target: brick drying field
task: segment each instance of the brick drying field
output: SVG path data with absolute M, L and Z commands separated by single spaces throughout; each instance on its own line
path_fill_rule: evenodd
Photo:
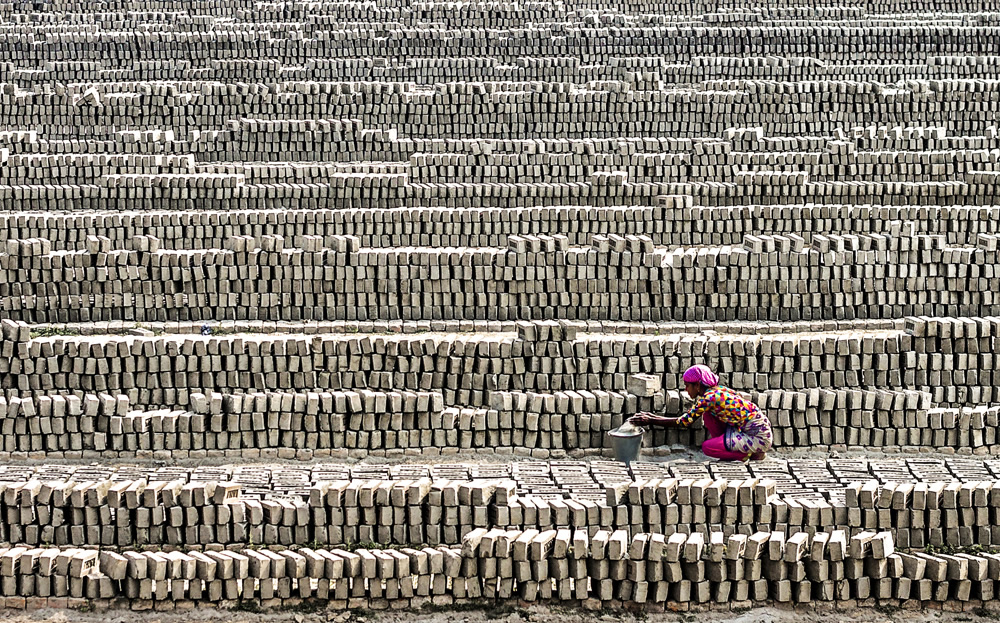
M 649 612 L 763 607 L 929 609 L 990 613 L 1000 595 L 1000 11 L 982 0 L 680 1 L 670 0 L 0 0 L 0 609 L 76 608 L 149 610 L 330 608 L 339 623 L 349 611 L 548 607 Z M 701 457 L 702 428 L 650 431 L 641 462 L 615 462 L 606 435 L 636 411 L 684 412 L 680 374 L 695 362 L 708 364 L 767 411 L 777 446 L 763 462 L 719 463 Z

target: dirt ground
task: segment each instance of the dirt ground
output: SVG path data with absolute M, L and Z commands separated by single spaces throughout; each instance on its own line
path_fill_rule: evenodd
M 529 608 L 503 608 L 492 610 L 456 610 L 432 612 L 391 611 L 383 612 L 250 613 L 225 610 L 202 609 L 180 613 L 115 611 L 103 613 L 86 613 L 68 610 L 0 611 L 0 622 L 7 623 L 591 623 L 814 623 L 823 622 L 880 623 L 984 623 L 1000 620 L 1000 608 L 979 609 L 968 612 L 944 612 L 940 610 L 902 610 L 890 611 L 871 608 L 835 609 L 827 605 L 789 607 L 763 607 L 741 612 L 711 611 L 692 613 L 649 613 L 636 616 L 625 612 L 590 612 L 583 610 L 533 606 Z

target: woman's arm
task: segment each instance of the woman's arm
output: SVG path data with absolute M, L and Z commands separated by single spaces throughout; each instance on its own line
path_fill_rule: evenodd
M 698 398 L 690 409 L 680 417 L 674 418 L 662 416 L 658 416 L 647 412 L 638 413 L 628 420 L 632 424 L 639 426 L 682 427 L 687 427 L 711 410 L 714 407 L 716 392 L 711 395 L 704 395 Z
M 638 413 L 629 419 L 628 422 L 634 425 L 641 426 L 678 427 L 679 418 L 673 418 L 642 412 L 644 413 Z

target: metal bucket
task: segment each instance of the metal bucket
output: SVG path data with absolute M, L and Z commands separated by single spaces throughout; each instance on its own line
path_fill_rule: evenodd
M 617 429 L 608 432 L 611 441 L 616 460 L 628 464 L 639 459 L 644 431 L 640 429 L 638 432 L 621 432 Z

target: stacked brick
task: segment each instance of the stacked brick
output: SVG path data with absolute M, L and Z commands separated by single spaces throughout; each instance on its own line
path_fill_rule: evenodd
M 74 395 L 48 394 L 33 398 L 0 400 L 0 429 L 4 434 L 1 450 L 8 456 L 55 457 L 82 456 L 84 452 L 112 458 L 160 456 L 183 458 L 213 455 L 310 459 L 322 456 L 346 457 L 456 454 L 459 450 L 529 452 L 537 458 L 548 458 L 552 452 L 599 454 L 611 447 L 607 434 L 635 412 L 654 411 L 677 417 L 684 411 L 678 391 L 622 391 L 490 392 L 490 408 L 446 407 L 441 392 L 397 391 L 359 391 L 278 392 L 191 394 L 188 408 L 133 410 L 127 395 L 95 394 Z M 770 417 L 776 443 L 783 447 L 901 448 L 947 448 L 985 455 L 996 442 L 1000 420 L 999 407 L 931 408 L 929 393 L 874 390 L 822 390 L 798 392 L 777 390 L 748 394 Z M 705 436 L 701 426 L 687 429 L 656 429 L 649 431 L 649 446 L 699 445 Z
M 949 482 L 930 476 L 927 481 L 900 483 L 856 482 L 836 492 L 847 497 L 828 500 L 814 494 L 778 494 L 778 481 L 767 479 L 657 478 L 633 480 L 609 474 L 603 488 L 581 487 L 567 496 L 520 491 L 532 486 L 530 476 L 515 480 L 453 480 L 429 478 L 365 479 L 304 481 L 283 490 L 259 490 L 256 486 L 202 479 L 211 476 L 183 470 L 154 478 L 85 480 L 59 479 L 56 474 L 4 484 L 0 500 L 0 534 L 5 542 L 26 546 L 90 547 L 280 545 L 365 543 L 446 545 L 457 543 L 465 536 L 488 530 L 518 530 L 539 533 L 569 530 L 594 538 L 605 530 L 616 530 L 629 537 L 646 532 L 674 539 L 698 533 L 708 542 L 712 533 L 738 540 L 761 531 L 815 538 L 816 534 L 840 530 L 852 537 L 870 530 L 888 530 L 903 548 L 989 546 L 997 544 L 996 517 L 1000 501 L 996 481 Z
M 800 392 L 781 390 L 747 393 L 748 397 L 765 411 L 771 421 L 776 444 L 785 447 L 845 446 L 852 447 L 923 447 L 984 448 L 996 439 L 995 421 L 1000 411 L 995 407 L 961 408 L 931 408 L 931 394 L 910 391 L 814 389 Z M 487 432 L 476 447 L 505 446 L 511 438 L 517 446 L 522 438 L 533 447 L 569 449 L 607 446 L 606 433 L 620 425 L 622 418 L 640 411 L 661 413 L 674 417 L 682 414 L 685 406 L 678 391 L 658 392 L 646 398 L 640 395 L 594 390 L 572 390 L 544 394 L 529 392 L 491 392 L 491 406 L 497 413 L 485 412 L 486 421 L 476 428 Z M 650 436 L 651 445 L 700 444 L 705 438 L 701 426 L 688 429 L 653 429 Z M 511 422 L 515 431 L 523 426 L 540 431 L 537 435 L 509 436 L 502 423 L 490 426 L 489 417 L 500 423 Z
M 746 533 L 758 529 L 812 533 L 823 528 L 847 527 L 849 510 L 841 504 L 809 503 L 810 523 L 804 523 L 803 505 L 776 497 L 774 480 L 655 479 L 648 482 L 617 481 L 604 489 L 565 498 L 538 494 L 518 495 L 514 480 L 459 481 L 423 478 L 411 480 L 359 479 L 315 482 L 284 493 L 273 491 L 260 496 L 232 483 L 194 480 L 195 473 L 179 472 L 174 480 L 29 480 L 4 485 L 1 531 L 6 542 L 29 545 L 132 547 L 150 545 L 194 546 L 253 544 L 290 546 L 305 543 L 337 544 L 364 542 L 404 545 L 414 543 L 449 544 L 484 527 L 541 531 L 569 528 L 593 535 L 605 528 L 670 535 L 716 531 L 729 535 Z M 797 514 L 788 512 L 789 504 L 796 504 Z
M 287 160 L 322 152 L 323 141 L 337 141 L 360 154 L 375 152 L 382 160 L 405 159 L 384 157 L 397 142 L 409 153 L 423 153 L 421 139 L 605 139 L 668 136 L 698 141 L 736 131 L 756 138 L 760 133 L 785 142 L 770 151 L 797 151 L 795 139 L 812 139 L 814 145 L 826 139 L 890 138 L 900 150 L 936 144 L 970 148 L 989 147 L 993 138 L 988 116 L 995 87 L 984 80 L 957 75 L 945 80 L 918 80 L 889 87 L 858 76 L 832 80 L 784 81 L 769 76 L 723 79 L 701 78 L 686 84 L 659 83 L 649 88 L 620 79 L 587 80 L 592 70 L 582 69 L 562 84 L 555 75 L 518 83 L 502 79 L 477 82 L 474 74 L 427 86 L 385 79 L 373 81 L 286 79 L 268 84 L 252 77 L 240 86 L 211 79 L 169 84 L 146 81 L 115 83 L 100 79 L 43 97 L 31 97 L 29 89 L 53 84 L 45 75 L 7 83 L 4 99 L 13 105 L 2 117 L 7 127 L 24 128 L 24 117 L 44 112 L 36 133 L 12 137 L 9 149 L 64 152 L 84 138 L 125 153 L 194 153 L 201 159 L 221 160 L 224 153 L 237 159 L 257 149 L 256 160 Z M 665 46 L 714 46 L 698 55 L 715 57 L 720 33 L 742 36 L 739 27 L 721 30 L 695 25 L 683 28 L 637 29 L 637 34 L 669 33 L 671 42 L 639 46 L 627 42 L 602 48 L 600 64 L 630 48 L 634 57 L 672 56 Z M 454 50 L 405 50 L 402 36 L 376 54 L 354 49 L 351 55 L 412 58 L 442 54 L 458 61 L 473 56 L 497 57 L 466 39 L 476 31 L 469 28 Z M 574 30 L 566 39 L 568 56 L 578 56 L 614 31 L 606 27 L 581 29 Z M 831 117 L 792 120 L 785 112 L 820 99 L 829 102 Z M 788 29 L 774 26 L 773 50 L 780 54 L 797 45 Z M 831 151 L 834 158 L 819 158 L 804 165 L 857 165 L 852 153 Z M 979 104 L 983 109 L 950 115 L 943 105 L 950 98 Z M 984 46 L 989 37 L 988 26 L 976 26 L 962 47 Z M 122 115 L 146 121 L 141 130 L 120 130 L 111 122 Z M 526 34 L 512 29 L 510 44 L 537 48 L 540 42 L 517 41 Z M 894 169 L 915 178 L 937 171 L 931 168 Z M 464 117 L 488 103 L 503 100 L 511 105 L 478 111 L 479 117 Z M 955 164 L 954 157 L 926 158 L 925 164 Z M 109 45 L 107 31 L 91 36 L 95 45 Z M 894 116 L 888 108 L 905 98 L 905 110 Z M 337 53 L 313 46 L 314 59 Z M 404 138 L 394 141 L 383 128 L 396 128 Z M 877 175 L 883 171 L 860 159 L 866 172 Z M 70 125 L 89 118 L 94 124 L 85 129 Z M 906 162 L 905 158 L 884 158 L 885 163 Z M 929 35 L 943 45 L 939 31 Z M 863 103 L 869 115 L 853 109 Z M 159 101 L 173 99 L 166 111 Z M 53 114 L 62 105 L 68 114 Z M 930 28 L 955 28 L 950 23 Z M 282 119 L 273 118 L 279 106 Z M 753 106 L 770 106 L 754 112 Z
M 688 194 L 707 206 L 814 203 L 949 206 L 995 204 L 997 131 L 988 121 L 995 105 L 989 67 L 990 26 L 950 17 L 932 25 L 903 17 L 913 2 L 842 8 L 749 6 L 742 12 L 703 6 L 671 6 L 689 21 L 651 21 L 647 7 L 593 3 L 596 12 L 537 3 L 528 7 L 385 7 L 369 13 L 329 3 L 309 13 L 239 8 L 213 3 L 213 19 L 179 5 L 161 19 L 158 9 L 127 17 L 111 11 L 93 24 L 82 5 L 61 15 L 56 37 L 47 39 L 51 25 L 16 19 L 17 29 L 46 42 L 26 52 L 11 39 L 2 76 L 4 161 L 0 171 L 0 204 L 15 210 L 164 210 L 407 207 L 433 208 L 652 205 L 664 194 Z M 420 33 L 445 24 L 456 36 L 426 39 Z M 982 2 L 956 2 L 956 10 L 986 11 Z M 130 32 L 130 54 L 120 52 L 122 31 Z M 879 11 L 891 11 L 895 28 L 888 28 Z M 934 41 L 933 54 L 914 39 Z M 502 39 L 482 37 L 482 32 L 504 32 Z M 524 22 L 538 24 L 537 32 L 518 28 Z M 828 114 L 812 114 L 818 100 Z M 265 164 L 248 173 L 247 161 Z
M 385 549 L 277 549 L 175 550 L 168 552 L 7 548 L 0 551 L 5 570 L 2 591 L 8 608 L 58 604 L 60 598 L 122 601 L 136 610 L 172 608 L 189 601 L 213 606 L 238 601 L 255 601 L 269 607 L 316 598 L 349 607 L 400 608 L 433 601 L 439 605 L 477 599 L 561 600 L 599 607 L 602 602 L 748 603 L 767 600 L 801 603 L 856 599 L 943 601 L 953 595 L 961 601 L 992 597 L 991 558 L 983 556 L 956 557 L 912 556 L 895 553 L 891 534 L 870 532 L 847 539 L 843 532 L 821 533 L 811 539 L 764 533 L 727 539 L 714 532 L 707 543 L 700 534 L 666 540 L 662 535 L 601 531 L 592 536 L 572 530 L 520 531 L 477 529 L 453 547 Z
M 363 389 L 357 392 L 269 393 L 190 395 L 191 411 L 135 411 L 111 417 L 95 436 L 93 450 L 135 452 L 139 450 L 181 452 L 208 450 L 275 449 L 322 449 L 377 450 L 457 446 L 456 410 L 444 410 L 442 394 L 431 392 L 377 392 Z
M 776 496 L 774 480 L 663 479 L 612 483 L 604 488 L 604 499 L 518 495 L 513 481 L 349 480 L 316 482 L 291 494 L 259 497 L 233 483 L 194 480 L 195 473 L 178 473 L 176 480 L 57 480 L 52 477 L 5 484 L 0 495 L 0 533 L 11 546 L 0 550 L 3 597 L 203 601 L 308 598 L 341 600 L 442 595 L 501 598 L 694 603 L 767 600 L 800 602 L 871 598 L 928 601 L 993 599 L 996 554 L 895 553 L 893 543 L 909 548 L 996 544 L 997 482 L 853 483 L 842 501 Z M 346 551 L 337 545 L 357 541 L 397 544 L 398 550 Z M 436 567 L 438 555 L 449 580 L 417 577 Z M 146 545 L 171 546 L 159 551 L 134 549 Z
M 225 249 L 232 236 L 281 235 L 293 248 L 301 244 L 300 236 L 322 236 L 324 248 L 330 246 L 332 236 L 356 236 L 362 248 L 422 247 L 506 247 L 509 235 L 565 235 L 571 246 L 590 246 L 593 235 L 646 235 L 659 247 L 741 245 L 746 234 L 798 234 L 809 244 L 814 234 L 891 234 L 896 222 L 910 223 L 917 234 L 943 236 L 948 245 L 975 244 L 980 234 L 997 235 L 1000 213 L 996 207 L 946 206 L 921 207 L 868 205 L 694 206 L 690 197 L 661 195 L 656 206 L 508 208 L 475 208 L 459 211 L 438 207 L 393 209 L 299 210 L 159 211 L 86 214 L 60 212 L 0 215 L 0 240 L 39 238 L 49 241 L 55 250 L 78 250 L 90 235 L 111 239 L 114 248 L 131 250 L 137 236 L 157 237 L 163 250 L 202 249 Z M 327 172 L 320 165 L 301 164 L 273 171 L 273 182 L 293 181 L 314 168 Z M 233 166 L 247 178 L 267 174 Z
M 897 553 L 888 532 L 866 532 L 849 538 L 842 532 L 790 535 L 778 532 L 726 538 L 714 532 L 707 541 L 700 534 L 667 539 L 657 534 L 600 531 L 592 536 L 572 530 L 536 531 L 476 530 L 455 547 L 347 550 L 302 548 L 290 549 L 177 550 L 165 553 L 127 551 L 11 548 L 3 550 L 5 606 L 12 607 L 55 605 L 86 597 L 106 605 L 113 598 L 136 609 L 171 609 L 190 602 L 217 606 L 242 600 L 272 606 L 312 599 L 331 600 L 346 607 L 399 608 L 431 602 L 441 605 L 482 598 L 529 601 L 554 599 L 596 607 L 610 602 L 745 605 L 766 600 L 797 603 L 877 599 L 881 603 L 960 601 L 975 603 L 993 598 L 997 558 L 992 555 L 936 555 Z
M 876 525 L 886 524 L 892 527 L 900 546 L 917 548 L 949 546 L 958 548 L 979 545 L 987 548 L 1000 542 L 1000 535 L 992 528 L 999 499 L 995 482 L 888 482 L 883 485 L 871 481 L 864 483 L 857 483 L 847 488 L 848 523 L 853 528 L 873 529 Z
M 96 599 L 108 600 L 116 596 L 117 592 L 111 578 L 103 573 L 100 562 L 101 553 L 91 549 L 45 547 L 41 548 L 15 547 L 1 547 L 0 552 L 0 569 L 3 575 L 0 585 L 0 593 L 7 607 L 24 608 L 30 601 L 34 607 L 43 603 L 55 607 L 67 607 L 71 600 Z
M 528 412 L 528 400 L 565 400 L 577 392 L 572 413 L 619 414 L 640 406 L 628 396 L 641 394 L 628 386 L 629 375 L 648 374 L 660 380 L 653 408 L 679 409 L 679 375 L 687 366 L 704 362 L 721 372 L 725 385 L 754 393 L 780 426 L 801 427 L 803 418 L 842 430 L 833 438 L 810 439 L 810 443 L 863 445 L 877 442 L 841 427 L 895 429 L 910 442 L 882 440 L 886 445 L 961 445 L 955 437 L 923 439 L 929 429 L 976 428 L 993 427 L 993 410 L 977 408 L 996 400 L 1000 388 L 994 359 L 999 321 L 990 318 L 910 319 L 907 331 L 890 329 L 867 333 L 858 330 L 759 335 L 741 333 L 577 334 L 579 324 L 537 323 L 521 325 L 522 336 L 465 334 L 367 335 L 350 334 L 181 336 L 164 335 L 31 337 L 31 327 L 5 320 L 0 355 L 1 382 L 7 399 L 7 428 L 21 415 L 20 400 L 34 396 L 102 394 L 127 396 L 130 404 L 150 411 L 156 407 L 188 409 L 191 394 L 241 394 L 250 386 L 265 392 L 437 392 L 443 397 L 442 408 L 489 408 L 509 413 Z M 68 407 L 78 416 L 84 405 L 60 401 L 37 404 L 26 416 L 34 434 L 53 434 L 48 423 L 29 419 L 63 414 Z M 934 412 L 943 423 L 926 424 L 918 409 L 969 407 L 968 413 Z M 548 406 L 544 413 L 570 414 L 566 408 Z M 20 439 L 13 442 L 41 446 L 41 442 Z M 232 432 L 256 429 L 240 424 Z M 92 432 L 90 428 L 53 433 Z
M 186 94 L 195 109 L 214 106 L 232 108 L 232 114 L 211 122 L 226 126 L 223 130 L 182 129 L 125 131 L 78 140 L 53 140 L 49 132 L 19 132 L 0 135 L 9 157 L 0 171 L 0 205 L 44 211 L 81 210 L 147 210 L 308 209 L 471 208 L 526 208 L 582 206 L 655 206 L 663 196 L 684 195 L 709 208 L 752 207 L 812 208 L 808 204 L 841 204 L 843 209 L 868 208 L 908 211 L 915 208 L 964 210 L 969 204 L 995 210 L 998 136 L 995 126 L 983 127 L 979 136 L 922 126 L 837 126 L 815 137 L 734 119 L 734 124 L 716 131 L 726 138 L 638 138 L 627 132 L 597 136 L 552 137 L 535 131 L 511 140 L 486 134 L 452 136 L 444 123 L 432 129 L 447 136 L 400 135 L 408 123 L 361 114 L 382 87 L 344 107 L 322 102 L 337 95 L 315 95 L 313 110 L 324 107 L 348 118 L 267 119 L 239 117 L 255 93 L 216 105 L 204 93 Z M 762 88 L 758 81 L 726 83 L 731 94 L 743 87 Z M 45 184 L 47 171 L 59 171 L 61 184 Z M 149 115 L 140 105 L 137 118 Z M 663 103 L 648 103 L 655 112 Z
M 112 481 L 36 480 L 3 484 L 5 520 L 0 526 L 4 542 L 37 546 L 51 543 L 60 546 L 97 546 L 132 547 L 153 544 L 192 545 L 218 543 L 249 543 L 252 527 L 263 533 L 262 504 L 252 501 L 236 503 L 239 489 L 226 483 L 188 481 L 184 473 L 185 479 L 165 481 L 129 480 Z
M 306 543 L 450 544 L 483 527 L 541 531 L 570 527 L 593 535 L 604 526 L 629 531 L 652 531 L 661 534 L 707 530 L 707 526 L 733 533 L 738 515 L 744 522 L 737 529 L 747 531 L 759 520 L 764 526 L 771 526 L 771 505 L 775 500 L 775 482 L 764 479 L 740 482 L 664 479 L 645 483 L 619 482 L 605 491 L 596 489 L 578 499 L 529 494 L 521 496 L 514 480 L 362 479 L 305 482 L 285 492 L 254 493 L 254 487 L 194 479 L 197 474 L 186 470 L 160 478 L 78 481 L 70 479 L 34 479 L 4 484 L 0 501 L 0 534 L 5 542 L 28 545 L 131 547 L 150 545 L 195 546 L 254 544 L 289 546 Z
M 817 235 L 807 248 L 799 235 L 745 235 L 742 247 L 656 249 L 648 236 L 592 235 L 589 248 L 570 248 L 564 235 L 507 236 L 507 248 L 419 248 L 363 249 L 355 236 L 299 236 L 299 247 L 287 247 L 283 236 L 230 237 L 226 249 L 164 251 L 155 237 L 133 237 L 131 249 L 115 248 L 110 239 L 93 236 L 76 252 L 53 252 L 44 238 L 8 239 L 0 261 L 0 277 L 10 284 L 0 292 L 0 304 L 9 317 L 33 323 L 109 321 L 332 320 L 526 320 L 550 318 L 640 321 L 682 320 L 711 321 L 890 319 L 910 315 L 945 316 L 990 316 L 1000 312 L 990 277 L 999 267 L 997 235 L 978 234 L 976 247 L 947 247 L 942 236 L 913 235 L 911 226 L 897 223 L 897 234 Z
M 0 524 L 0 606 L 126 605 L 137 610 L 258 602 L 268 607 L 318 599 L 341 608 L 404 608 L 487 599 L 587 604 L 751 605 L 763 601 L 974 605 L 994 599 L 1000 556 L 933 551 L 1000 545 L 1000 462 L 984 459 L 774 459 L 748 464 L 575 461 L 610 454 L 608 432 L 637 410 L 679 415 L 686 407 L 679 376 L 690 364 L 707 363 L 769 414 L 777 447 L 995 456 L 1000 426 L 1000 287 L 1000 137 L 993 6 L 979 0 L 870 0 L 848 7 L 770 3 L 502 2 L 257 3 L 246 0 L 156 0 L 127 7 L 56 0 L 0 6 L 0 287 L 0 460 Z M 312 459 L 443 457 L 467 452 L 547 459 L 499 464 L 309 465 Z M 704 440 L 702 428 L 648 431 L 647 445 L 692 446 Z M 171 466 L 182 459 L 297 460 L 279 467 Z M 20 460 L 157 460 L 156 467 L 19 463 Z
M 393 209 L 248 210 L 181 212 L 124 212 L 101 215 L 54 213 L 42 215 L 0 215 L 0 240 L 40 237 L 50 241 L 55 249 L 68 250 L 91 235 L 106 237 L 128 248 L 134 237 L 144 235 L 158 238 L 164 250 L 225 248 L 230 237 L 237 235 L 280 235 L 296 246 L 300 236 L 322 236 L 324 246 L 329 246 L 331 236 L 346 235 L 357 237 L 362 248 L 406 247 L 506 247 L 508 235 L 564 234 L 572 246 L 588 246 L 594 234 L 647 235 L 657 244 L 669 245 L 673 236 L 664 232 L 663 210 L 659 206 L 639 207 L 561 207 L 548 208 L 480 208 L 458 211 L 438 207 Z M 678 196 L 675 200 L 679 207 L 691 202 Z M 309 167 L 298 165 L 308 173 Z M 660 203 L 668 204 L 664 196 Z

